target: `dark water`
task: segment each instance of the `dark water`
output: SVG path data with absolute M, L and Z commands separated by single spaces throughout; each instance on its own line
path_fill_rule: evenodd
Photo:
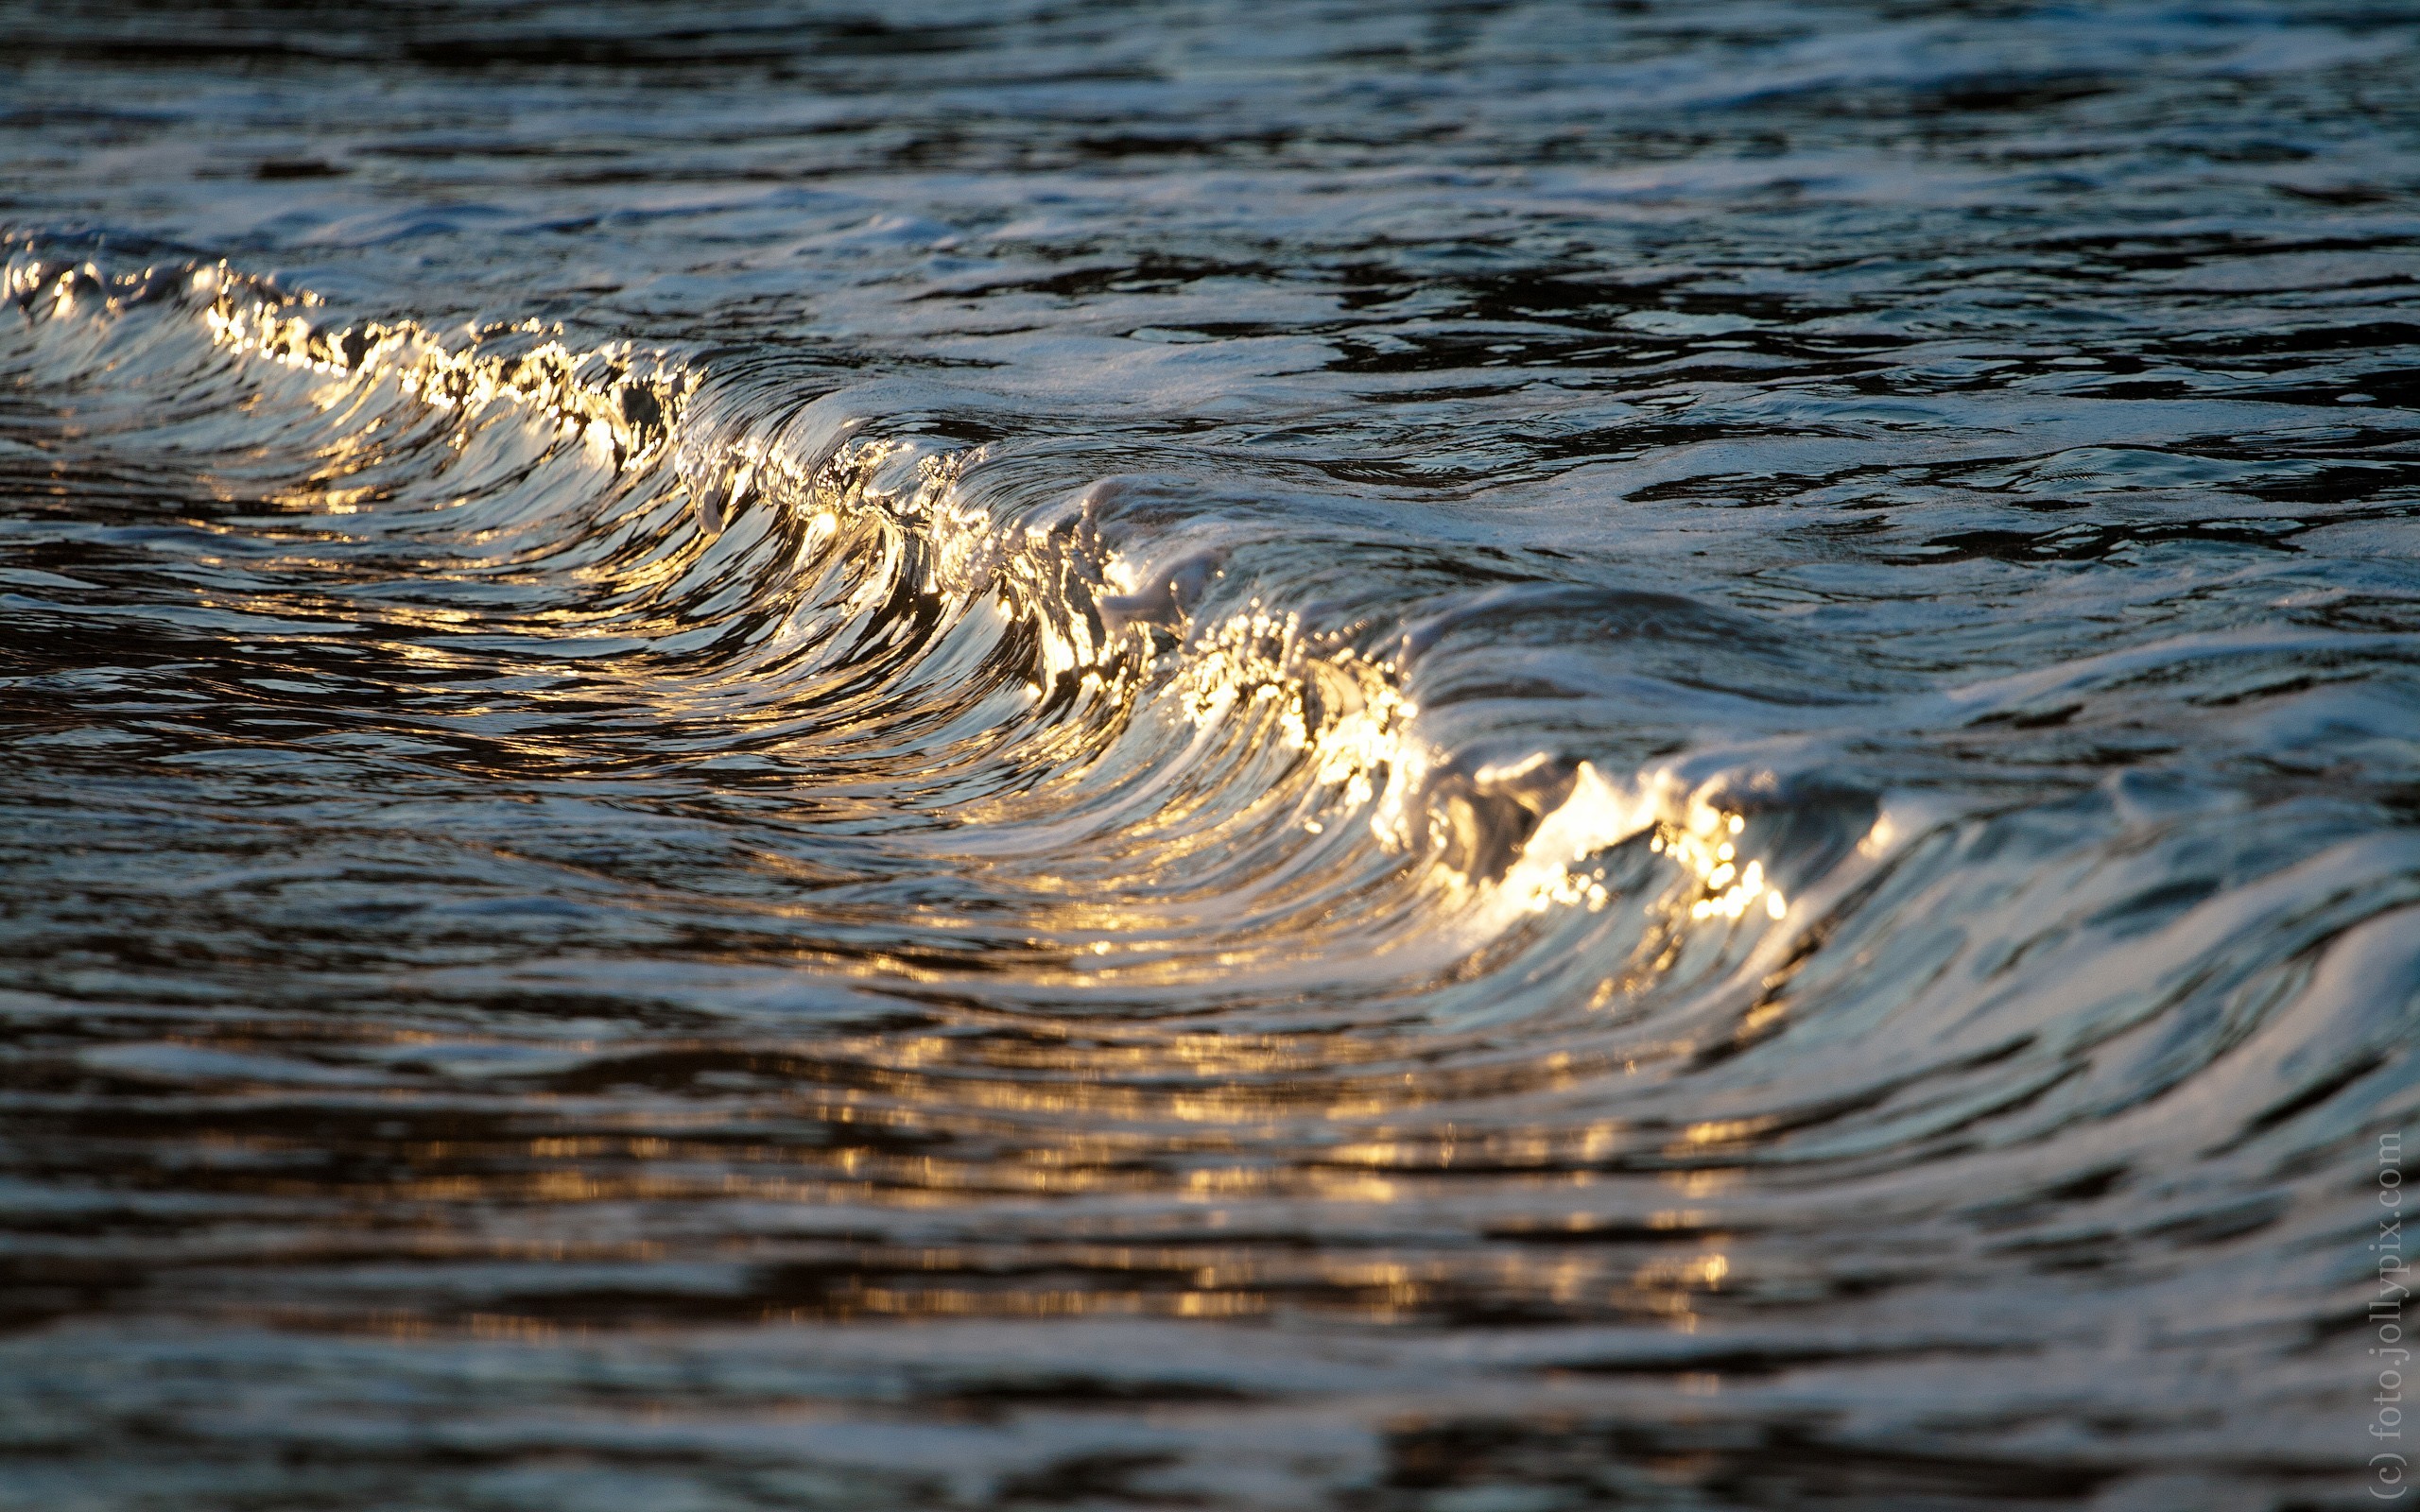
M 2379 1504 L 2378 1154 L 2420 1099 L 2420 13 L 2402 6 L 1660 5 L 127 6 L 0 8 L 0 1504 L 11 1508 L 2309 1508 Z

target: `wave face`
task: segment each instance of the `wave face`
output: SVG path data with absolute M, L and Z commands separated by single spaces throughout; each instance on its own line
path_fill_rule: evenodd
M 0 20 L 11 95 L 0 255 L 0 1500 L 17 1505 L 648 1507 L 2321 1507 L 2371 1492 L 2402 1143 L 2420 1097 L 2420 417 L 2414 404 L 2418 27 L 2383 12 L 1815 9 L 958 11 L 852 17 L 583 7 L 27 10 Z

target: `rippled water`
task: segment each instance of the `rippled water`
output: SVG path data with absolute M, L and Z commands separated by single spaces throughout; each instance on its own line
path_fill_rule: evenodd
M 1336 1507 L 1362 1512 L 1540 1512 L 1580 1506 L 2283 1508 L 2372 1504 L 2379 1148 L 2420 1102 L 2420 16 L 2356 6 L 141 6 L 0 9 L 0 1504 L 35 1508 Z

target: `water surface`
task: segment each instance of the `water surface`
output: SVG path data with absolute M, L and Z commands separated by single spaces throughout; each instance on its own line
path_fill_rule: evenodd
M 1586 1506 L 2272 1508 L 2371 1505 L 2378 1144 L 2413 1124 L 2420 921 L 2420 20 L 2359 6 L 1044 6 L 15 5 L 0 10 L 0 1504 L 49 1508 L 1262 1507 L 1519 1512 Z

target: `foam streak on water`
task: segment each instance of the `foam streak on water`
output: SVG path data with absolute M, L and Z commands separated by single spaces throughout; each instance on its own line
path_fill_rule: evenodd
M 2353 9 L 1763 7 L 917 9 L 865 14 L 598 6 L 0 9 L 0 1506 L 458 1507 L 2268 1507 L 2352 1505 L 2370 1487 L 2377 1147 L 2413 1124 L 2420 1004 L 2420 26 Z

